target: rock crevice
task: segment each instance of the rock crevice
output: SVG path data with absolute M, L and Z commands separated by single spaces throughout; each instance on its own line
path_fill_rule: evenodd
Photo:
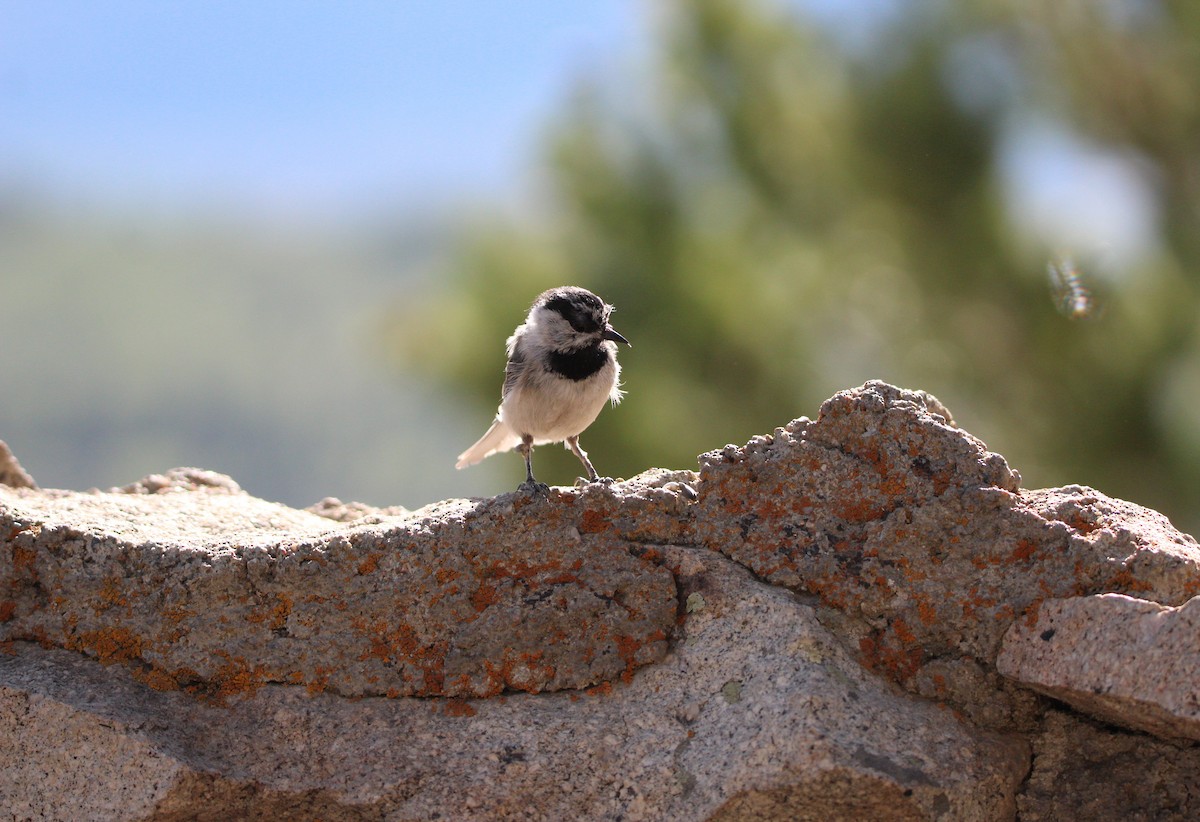
M 1002 457 L 960 428 L 935 397 L 874 382 L 828 399 L 815 419 L 799 418 L 767 435 L 700 456 L 700 472 L 655 470 L 613 485 L 438 503 L 413 512 L 326 500 L 303 512 L 256 499 L 221 474 L 182 468 L 103 493 L 43 490 L 0 448 L 0 746 L 22 765 L 0 776 L 0 807 L 41 818 L 183 819 L 207 798 L 226 818 L 279 812 L 333 819 L 497 818 L 758 819 L 1051 819 L 1058 806 L 1045 790 L 1058 779 L 1082 793 L 1089 777 L 1059 754 L 1066 740 L 1099 734 L 1089 716 L 1131 729 L 1110 745 L 1125 752 L 1138 738 L 1199 739 L 1193 668 L 1192 598 L 1200 591 L 1200 547 L 1158 514 L 1080 486 L 1030 491 Z M 1160 788 L 1128 785 L 1100 819 L 1168 806 Z M 62 749 L 96 766 L 97 780 L 86 784 L 65 774 Z M 1200 813 L 1200 790 L 1171 791 L 1183 819 Z M 1200 774 L 1188 759 L 1168 765 L 1173 778 L 1200 784 Z M 63 774 L 51 803 L 33 773 Z

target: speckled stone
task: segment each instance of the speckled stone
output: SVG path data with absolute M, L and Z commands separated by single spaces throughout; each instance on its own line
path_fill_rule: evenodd
M 1152 818 L 1200 790 L 1194 757 L 1168 761 L 1166 742 L 1089 723 L 1091 716 L 1170 737 L 1194 720 L 1194 705 L 1141 682 L 1131 698 L 1074 700 L 1075 712 L 1047 711 L 1048 684 L 996 665 L 1002 646 L 1046 642 L 1037 626 L 1065 602 L 1101 603 L 1076 634 L 1099 647 L 1108 632 L 1146 654 L 1145 620 L 1170 619 L 1194 636 L 1189 600 L 1200 594 L 1200 546 L 1154 512 L 1081 486 L 1032 491 L 931 395 L 873 382 L 830 398 L 817 416 L 702 456 L 700 472 L 651 470 L 626 482 L 480 500 L 448 500 L 414 512 L 326 500 L 303 512 L 255 499 L 222 474 L 181 468 L 103 493 L 38 490 L 30 483 L 0 484 L 0 762 L 0 808 L 17 808 L 19 818 L 177 820 L 242 818 L 409 819 L 1013 819 L 1051 819 L 1074 806 L 1100 809 L 1094 819 Z M 1194 681 L 1196 652 L 1177 641 L 1169 654 L 1134 657 L 1152 675 Z M 1062 654 L 1053 662 L 1074 679 L 1061 698 L 1129 681 Z M 1095 739 L 1097 752 L 1112 751 L 1125 782 L 1111 783 L 1103 759 L 1069 758 L 1071 741 Z M 1132 784 L 1137 749 L 1151 752 L 1173 783 Z M 1150 692 L 1154 710 L 1131 704 Z M 1058 779 L 1072 799 L 1053 796 Z
M 703 595 L 705 607 L 692 613 L 665 659 L 637 671 L 630 681 L 578 693 L 517 694 L 482 700 L 348 699 L 273 684 L 217 707 L 176 692 L 158 693 L 139 683 L 121 666 L 101 667 L 78 655 L 17 642 L 12 656 L 0 656 L 0 754 L 17 765 L 0 769 L 0 803 L 42 820 L 136 820 L 257 818 L 521 820 L 607 819 L 696 821 L 708 819 L 949 819 L 978 822 L 1013 818 L 1016 794 L 1028 766 L 1028 749 L 1018 737 L 975 730 L 947 710 L 903 693 L 861 668 L 817 620 L 813 608 L 781 589 L 756 582 L 748 573 L 709 551 L 662 547 L 662 561 L 675 572 L 684 591 Z
M 1019 620 L 1007 632 L 996 664 L 1000 673 L 1038 691 L 1061 700 L 1086 713 L 1120 725 L 1164 737 L 1200 740 L 1200 596 L 1176 608 L 1122 595 L 1110 594 L 1043 601 L 1033 621 Z
M 1018 795 L 1019 822 L 1063 822 L 1067 820 L 1102 820 L 1150 822 L 1192 822 L 1200 817 L 1200 748 L 1156 739 L 1140 733 L 1123 732 L 1062 710 L 1050 710 L 1030 737 L 1034 753 L 1031 772 Z
M 219 700 L 275 681 L 346 695 L 490 696 L 507 689 L 533 691 L 581 688 L 631 675 L 633 668 L 662 658 L 676 620 L 677 594 L 673 576 L 609 528 L 617 508 L 662 507 L 635 492 L 618 500 L 610 489 L 596 489 L 611 505 L 582 506 L 578 491 L 561 491 L 545 499 L 507 495 L 490 500 L 446 502 L 399 517 L 363 516 L 345 523 L 250 497 L 222 475 L 187 468 L 108 492 L 81 493 L 0 487 L 0 640 L 28 640 L 87 653 L 103 662 L 134 663 L 136 675 L 154 688 L 184 690 Z
M 874 382 L 826 400 L 816 420 L 799 419 L 767 436 L 703 455 L 694 533 L 697 542 L 723 553 L 773 583 L 819 596 L 840 621 L 840 630 L 868 667 L 931 697 L 950 700 L 979 717 L 993 708 L 994 688 L 967 686 L 971 667 L 951 664 L 963 659 L 991 667 L 1006 629 L 1046 598 L 1105 592 L 1128 593 L 1175 605 L 1200 592 L 1200 546 L 1158 514 L 1080 486 L 1038 491 L 1021 491 L 1018 474 L 974 436 L 954 426 L 945 408 L 929 395 Z M 955 671 L 967 678 L 951 682 L 945 675 Z

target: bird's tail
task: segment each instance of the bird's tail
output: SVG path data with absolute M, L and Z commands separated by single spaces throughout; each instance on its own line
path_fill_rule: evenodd
M 488 430 L 475 444 L 459 455 L 455 468 L 460 469 L 478 463 L 492 454 L 510 450 L 520 443 L 521 438 L 516 434 L 502 420 L 496 419 Z

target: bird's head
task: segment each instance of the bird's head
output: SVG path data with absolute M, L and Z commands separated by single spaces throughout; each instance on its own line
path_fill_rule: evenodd
M 576 286 L 565 286 L 545 291 L 535 300 L 526 322 L 527 327 L 536 333 L 547 350 L 563 352 L 574 351 L 595 345 L 607 340 L 632 345 L 608 323 L 613 308 L 590 291 Z

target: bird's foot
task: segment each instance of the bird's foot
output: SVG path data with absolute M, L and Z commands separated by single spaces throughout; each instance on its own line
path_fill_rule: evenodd
M 518 486 L 518 491 L 532 496 L 545 496 L 549 494 L 550 487 L 546 484 L 529 479 L 523 482 Z

